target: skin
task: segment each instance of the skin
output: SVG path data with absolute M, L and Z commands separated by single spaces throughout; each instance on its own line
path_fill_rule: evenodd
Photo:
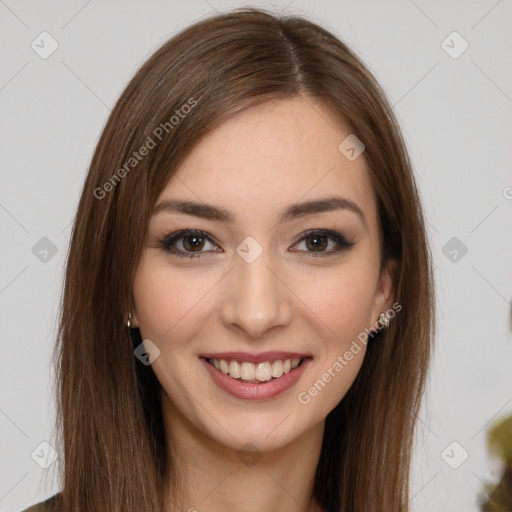
M 351 162 L 337 148 L 352 131 L 327 109 L 306 96 L 287 100 L 274 100 L 243 111 L 216 128 L 197 145 L 161 192 L 156 204 L 168 199 L 184 199 L 211 204 L 230 210 L 237 219 L 232 224 L 164 210 L 151 217 L 145 247 L 134 279 L 132 323 L 140 328 L 143 339 L 149 339 L 162 351 L 151 365 L 163 387 L 162 402 L 166 428 L 180 473 L 180 496 L 169 503 L 169 510 L 288 512 L 321 510 L 313 498 L 313 479 L 319 457 L 326 415 L 338 404 L 352 384 L 362 364 L 366 345 L 359 343 L 362 349 L 308 404 L 299 403 L 298 394 L 307 390 L 342 356 L 365 328 L 369 328 L 393 304 L 391 266 L 380 269 L 380 236 L 375 195 L 365 166 L 364 155 Z M 313 359 L 298 383 L 278 396 L 267 400 L 243 400 L 229 395 L 212 381 L 199 359 L 200 353 L 234 351 L 258 352 L 273 350 L 310 353 Z M 329 197 L 336 194 L 355 202 L 363 212 L 364 219 L 347 209 L 316 213 L 279 224 L 277 219 L 282 210 L 292 203 Z M 201 257 L 179 257 L 164 251 L 159 240 L 181 229 L 197 229 L 210 234 L 215 242 L 206 241 L 198 250 Z M 301 235 L 308 229 L 328 229 L 342 233 L 354 245 L 335 253 L 336 241 L 322 238 L 320 253 Z M 264 250 L 254 262 L 248 263 L 237 254 L 236 248 L 248 235 L 254 238 Z M 255 449 L 253 463 L 244 464 L 238 451 L 249 442 Z M 190 239 L 179 239 L 174 246 L 191 253 Z

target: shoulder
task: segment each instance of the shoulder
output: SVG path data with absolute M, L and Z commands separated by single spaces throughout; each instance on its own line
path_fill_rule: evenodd
M 22 512 L 59 512 L 60 497 L 60 493 L 58 493 L 44 501 L 31 506 L 23 511 Z

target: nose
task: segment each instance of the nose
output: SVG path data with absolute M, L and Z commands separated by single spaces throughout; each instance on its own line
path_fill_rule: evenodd
M 236 258 L 233 269 L 229 274 L 229 278 L 225 284 L 225 293 L 222 308 L 222 319 L 227 328 L 242 330 L 249 337 L 255 339 L 263 337 L 268 330 L 278 327 L 284 327 L 290 324 L 293 314 L 293 294 L 286 285 L 276 265 L 267 258 L 265 250 L 254 262 L 248 263 L 241 258 Z

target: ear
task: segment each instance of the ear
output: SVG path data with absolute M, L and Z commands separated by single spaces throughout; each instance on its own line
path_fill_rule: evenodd
M 139 324 L 136 313 L 133 311 L 131 311 L 131 327 L 134 328 L 138 328 Z
M 372 323 L 376 321 L 381 313 L 384 313 L 391 308 L 394 300 L 393 282 L 397 267 L 397 261 L 390 258 L 383 267 L 380 273 L 376 289 L 374 304 L 372 311 Z
M 128 313 L 130 313 L 131 317 L 130 323 L 132 328 L 136 328 L 140 325 L 139 324 L 136 311 L 134 305 L 133 307 L 133 302 L 132 302 L 127 313 L 125 314 L 126 316 L 127 322 L 128 320 Z

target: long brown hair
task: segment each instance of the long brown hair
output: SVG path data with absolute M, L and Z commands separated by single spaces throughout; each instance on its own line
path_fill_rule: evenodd
M 132 333 L 125 326 L 131 303 L 132 285 L 155 200 L 182 161 L 203 136 L 238 111 L 264 101 L 301 95 L 320 101 L 349 125 L 365 146 L 364 158 L 376 194 L 382 239 L 382 263 L 395 259 L 394 298 L 404 307 L 385 331 L 369 342 L 363 365 L 349 392 L 326 419 L 323 443 L 313 488 L 318 502 L 329 511 L 405 511 L 408 507 L 409 472 L 414 429 L 427 374 L 434 331 L 433 274 L 423 215 L 411 165 L 392 109 L 376 80 L 351 50 L 330 32 L 299 16 L 278 16 L 256 8 L 245 8 L 202 20 L 170 39 L 143 64 L 119 98 L 105 126 L 94 153 L 78 207 L 69 250 L 56 353 L 59 390 L 57 424 L 64 453 L 61 502 L 64 511 L 134 512 L 163 510 L 167 484 L 176 481 L 177 473 L 171 462 L 172 439 L 166 439 L 159 396 L 161 388 L 150 366 L 141 365 L 132 352 L 141 339 L 137 329 Z M 142 158 L 131 160 L 145 146 L 149 149 Z

